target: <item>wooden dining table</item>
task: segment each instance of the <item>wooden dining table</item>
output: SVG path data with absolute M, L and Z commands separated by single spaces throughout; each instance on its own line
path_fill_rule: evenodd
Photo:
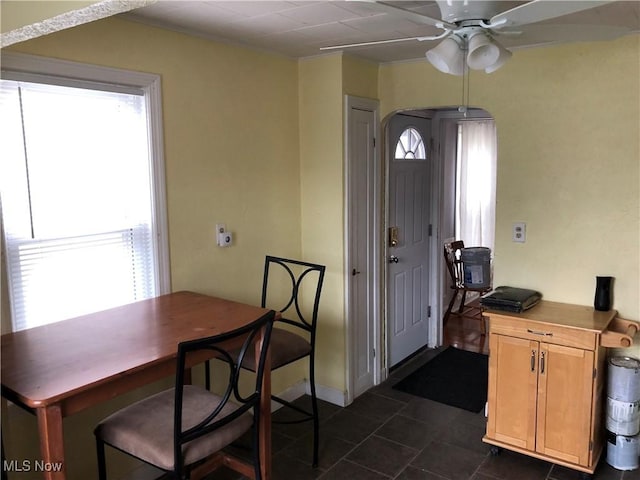
M 42 469 L 46 480 L 61 480 L 66 478 L 66 462 L 64 448 L 63 418 L 142 386 L 175 374 L 177 346 L 180 342 L 227 332 L 250 323 L 267 313 L 268 309 L 187 291 L 181 291 L 62 321 L 1 336 L 2 363 L 1 368 L 1 385 L 3 397 L 35 414 L 37 418 L 42 464 L 59 467 Z M 270 479 L 271 465 L 270 357 L 267 355 L 263 381 L 260 422 L 260 454 L 262 479 Z

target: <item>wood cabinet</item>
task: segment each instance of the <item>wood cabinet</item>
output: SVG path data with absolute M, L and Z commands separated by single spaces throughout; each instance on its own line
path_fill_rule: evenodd
M 595 470 L 604 446 L 603 403 L 605 399 L 606 349 L 601 343 L 601 337 L 615 316 L 616 311 L 600 312 L 588 307 L 542 301 L 530 310 L 519 314 L 489 311 L 490 341 L 487 430 L 484 441 L 495 446 L 509 449 L 571 468 L 590 474 Z

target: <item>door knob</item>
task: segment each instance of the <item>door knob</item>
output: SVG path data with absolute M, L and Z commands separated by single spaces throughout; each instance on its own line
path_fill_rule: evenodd
M 389 263 L 398 263 L 399 261 L 398 257 L 391 255 L 389 258 Z

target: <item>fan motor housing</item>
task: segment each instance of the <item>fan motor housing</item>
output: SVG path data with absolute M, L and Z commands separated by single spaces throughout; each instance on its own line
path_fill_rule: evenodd
M 450 23 L 455 23 L 468 20 L 483 20 L 487 21 L 497 14 L 527 2 L 517 1 L 493 1 L 471 0 L 436 0 L 441 12 L 441 19 Z

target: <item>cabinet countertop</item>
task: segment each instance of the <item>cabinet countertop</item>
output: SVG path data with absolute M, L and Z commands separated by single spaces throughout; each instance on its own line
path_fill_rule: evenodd
M 538 304 L 531 308 L 520 313 L 516 313 L 489 309 L 485 310 L 485 314 L 491 318 L 498 317 L 505 317 L 536 322 L 543 324 L 554 325 L 590 331 L 596 333 L 601 333 L 606 330 L 609 324 L 617 315 L 617 311 L 613 310 L 605 311 L 597 311 L 591 306 L 585 306 L 546 301 L 542 300 Z

